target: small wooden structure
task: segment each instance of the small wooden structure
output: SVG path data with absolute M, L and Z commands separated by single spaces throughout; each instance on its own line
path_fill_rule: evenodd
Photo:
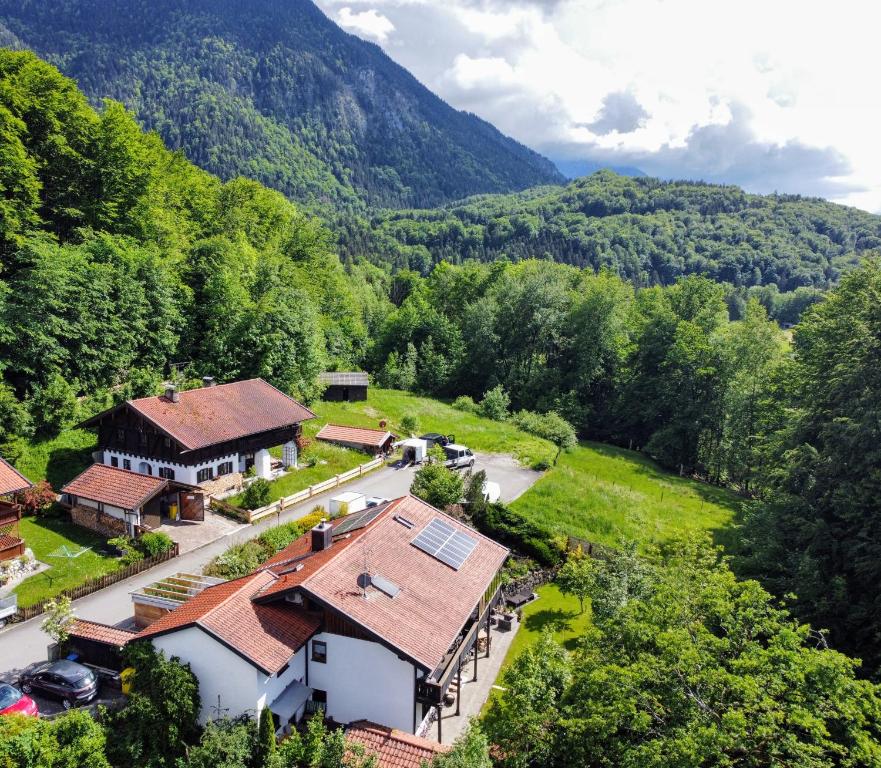
M 9 560 L 24 554 L 25 550 L 25 544 L 19 533 L 19 524 L 22 514 L 22 506 L 0 499 L 0 561 Z
M 328 401 L 346 401 L 350 402 L 363 401 L 367 399 L 369 381 L 367 372 L 324 372 L 319 375 L 319 381 L 326 386 L 321 399 Z
M 205 589 L 223 582 L 223 579 L 187 573 L 178 573 L 135 591 L 131 593 L 134 610 L 134 622 L 139 629 L 143 629 L 178 607 Z
M 397 437 L 387 430 L 344 426 L 345 425 L 326 424 L 316 435 L 317 440 L 359 450 L 374 456 L 390 453 Z

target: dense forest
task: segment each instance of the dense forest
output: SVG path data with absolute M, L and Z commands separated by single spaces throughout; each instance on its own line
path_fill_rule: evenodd
M 605 170 L 563 186 L 542 187 L 515 194 L 479 196 L 437 209 L 378 213 L 364 226 L 345 235 L 342 243 L 354 253 L 375 253 L 397 265 L 424 272 L 443 259 L 454 264 L 467 260 L 543 258 L 595 270 L 607 268 L 639 286 L 670 284 L 684 275 L 699 274 L 740 287 L 775 285 L 783 293 L 802 287 L 829 287 L 865 253 L 881 248 L 881 217 L 819 200 L 792 196 L 747 194 L 739 188 L 688 182 L 664 182 L 649 178 L 627 178 Z
M 563 179 L 550 161 L 505 136 L 479 118 L 450 108 L 374 45 L 343 32 L 309 0 L 235 2 L 231 0 L 157 0 L 63 0 L 49 4 L 35 0 L 1 0 L 0 5 L 0 42 L 29 47 L 73 78 L 97 107 L 106 96 L 116 99 L 132 110 L 144 127 L 157 131 L 170 149 L 182 149 L 190 160 L 226 180 L 245 175 L 313 207 L 357 210 L 365 200 L 381 206 L 429 206 L 481 192 L 509 191 Z

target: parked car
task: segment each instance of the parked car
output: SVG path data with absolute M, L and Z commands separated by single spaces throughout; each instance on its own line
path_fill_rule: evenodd
M 373 496 L 367 498 L 366 503 L 366 508 L 372 508 L 389 502 L 389 499 L 382 497 Z
M 98 694 L 98 681 L 93 671 L 79 663 L 67 660 L 61 660 L 54 662 L 45 662 L 34 665 L 26 670 L 22 675 L 19 682 L 21 688 L 26 694 L 38 690 L 61 700 L 65 709 L 92 701 Z
M 443 447 L 447 457 L 445 464 L 449 468 L 473 467 L 475 463 L 475 458 L 473 452 L 465 446 L 453 443 L 451 443 Z
M 428 434 L 422 435 L 420 439 L 426 441 L 429 449 L 436 444 L 445 447 L 454 442 L 454 436 L 452 435 L 446 436 L 439 433 L 426 433 Z
M 9 684 L 0 683 L 0 715 L 4 715 L 15 714 L 29 716 L 38 716 L 38 708 L 35 702 L 28 696 Z

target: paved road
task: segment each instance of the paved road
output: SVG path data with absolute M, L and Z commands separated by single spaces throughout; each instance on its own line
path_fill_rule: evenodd
M 109 624 L 121 623 L 132 616 L 130 592 L 179 572 L 199 573 L 210 560 L 233 544 L 252 538 L 265 529 L 280 522 L 287 522 L 304 516 L 317 504 L 327 505 L 330 498 L 340 491 L 333 489 L 286 511 L 279 517 L 270 517 L 252 526 L 242 527 L 223 537 L 156 567 L 74 602 L 78 617 Z M 49 639 L 40 628 L 42 616 L 29 621 L 10 626 L 0 632 L 0 680 L 14 681 L 21 670 L 31 663 L 45 659 Z M 520 465 L 510 457 L 502 455 L 478 455 L 475 470 L 485 469 L 489 480 L 500 483 L 502 501 L 511 501 L 524 493 L 541 475 Z M 402 468 L 386 467 L 345 485 L 345 490 L 393 499 L 408 493 L 415 469 L 411 467 Z

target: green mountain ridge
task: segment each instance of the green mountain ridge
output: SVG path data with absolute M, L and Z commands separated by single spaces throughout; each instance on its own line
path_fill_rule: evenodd
M 399 267 L 425 272 L 436 262 L 519 260 L 538 257 L 595 270 L 609 269 L 639 285 L 670 284 L 686 274 L 701 274 L 740 287 L 775 285 L 783 292 L 803 287 L 826 288 L 836 283 L 842 272 L 856 265 L 866 253 L 881 249 L 881 216 L 817 199 L 797 196 L 748 194 L 738 187 L 685 181 L 666 182 L 647 177 L 633 178 L 602 171 L 561 186 L 546 186 L 504 195 L 481 195 L 433 209 L 377 212 L 368 224 L 369 244 L 359 248 L 381 253 Z
M 563 179 L 551 162 L 504 135 L 476 116 L 452 109 L 374 45 L 342 31 L 309 0 L 234 2 L 230 0 L 157 0 L 63 0 L 51 3 L 0 0 L 0 24 L 7 26 L 9 43 L 19 40 L 74 79 L 96 107 L 105 96 L 124 103 L 147 129 L 156 130 L 170 149 L 183 149 L 189 160 L 226 180 L 245 174 L 311 207 L 362 208 L 363 202 L 388 207 L 431 206 L 481 192 L 509 191 Z

